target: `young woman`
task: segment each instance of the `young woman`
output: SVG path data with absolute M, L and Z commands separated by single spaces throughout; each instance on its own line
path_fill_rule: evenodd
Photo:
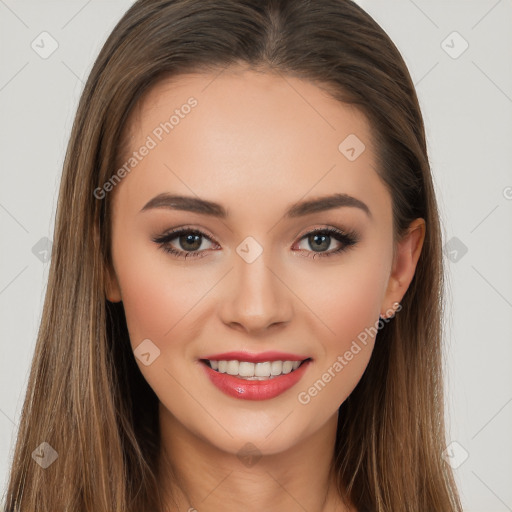
M 6 511 L 188 511 L 275 510 L 298 511 L 452 512 L 462 510 L 450 467 L 441 457 L 444 447 L 441 322 L 443 282 L 440 228 L 420 109 L 410 75 L 395 45 L 370 16 L 350 0 L 138 0 L 112 31 L 93 68 L 80 101 L 64 165 L 47 294 L 6 496 Z

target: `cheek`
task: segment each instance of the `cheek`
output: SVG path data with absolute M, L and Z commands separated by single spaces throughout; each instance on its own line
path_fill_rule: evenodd
M 154 256 L 151 262 L 146 265 L 139 260 L 137 266 L 126 266 L 120 277 L 123 288 L 123 303 L 131 342 L 134 347 L 144 339 L 152 339 L 162 348 L 171 340 L 180 340 L 177 335 L 188 322 L 188 315 L 193 315 L 194 306 L 198 303 L 209 287 L 205 286 L 205 279 L 188 278 L 186 269 L 172 268 L 168 265 L 156 265 Z
M 173 379 L 173 375 L 179 382 L 186 382 L 187 373 L 183 371 L 183 360 L 188 357 L 189 346 L 188 341 L 194 338 L 199 324 L 193 322 L 201 300 L 211 286 L 206 276 L 200 278 L 195 274 L 176 264 L 170 266 L 167 254 L 161 251 L 143 249 L 138 251 L 134 248 L 129 257 L 118 257 L 116 263 L 116 272 L 121 285 L 123 305 L 132 349 L 137 357 L 137 347 L 145 340 L 150 340 L 152 344 L 145 343 L 143 352 L 151 351 L 151 359 L 148 365 L 138 357 L 134 358 L 144 378 L 161 399 L 165 397 L 170 399 L 172 408 L 186 400 L 187 396 L 178 392 L 168 393 L 170 386 L 180 390 Z
M 391 259 L 382 244 L 379 250 L 375 249 L 353 253 L 335 271 L 322 269 L 302 283 L 300 294 L 313 312 L 311 322 L 316 325 L 320 352 L 314 374 L 302 385 L 298 399 L 300 403 L 306 405 L 310 403 L 326 414 L 332 414 L 350 394 L 358 383 L 368 364 L 374 346 L 382 300 L 386 289 L 388 272 Z
M 388 269 L 385 255 L 381 258 L 373 256 L 379 251 L 368 251 L 368 256 L 363 252 L 354 252 L 339 265 L 335 267 L 318 269 L 312 272 L 299 282 L 297 293 L 312 312 L 319 327 L 323 324 L 321 337 L 324 341 L 324 347 L 326 351 L 341 350 L 361 333 L 366 328 L 373 325 L 378 321 L 383 298 L 387 284 Z
M 172 313 L 175 309 L 177 298 L 171 293 L 167 284 L 154 265 L 148 265 L 139 257 L 119 262 L 118 274 L 122 289 L 122 299 L 132 346 L 136 346 L 144 339 L 159 339 L 163 333 L 172 327 Z
M 202 291 L 198 282 L 187 277 L 187 270 L 175 265 L 171 267 L 168 263 L 167 254 L 159 249 L 150 240 L 129 244 L 125 241 L 133 239 L 133 234 L 125 233 L 120 225 L 113 243 L 113 256 L 116 274 L 122 291 L 122 298 L 131 344 L 134 349 L 145 339 L 151 339 L 162 349 L 162 340 L 166 339 L 166 335 L 172 336 L 174 326 L 179 324 Z

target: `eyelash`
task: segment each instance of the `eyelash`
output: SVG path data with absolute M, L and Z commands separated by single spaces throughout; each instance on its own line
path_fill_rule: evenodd
M 300 239 L 300 241 L 312 235 L 319 234 L 326 234 L 335 239 L 342 244 L 338 249 L 323 253 L 322 252 L 306 251 L 309 258 L 322 257 L 330 257 L 341 253 L 352 247 L 358 243 L 359 238 L 356 232 L 352 230 L 345 232 L 335 228 L 324 228 L 313 230 L 303 235 Z M 214 241 L 203 232 L 195 229 L 185 227 L 174 230 L 157 237 L 152 238 L 153 242 L 157 243 L 162 250 L 178 258 L 185 259 L 190 258 L 203 257 L 205 250 L 199 251 L 182 251 L 168 245 L 170 242 L 183 234 L 189 234 L 198 235 L 211 241 Z

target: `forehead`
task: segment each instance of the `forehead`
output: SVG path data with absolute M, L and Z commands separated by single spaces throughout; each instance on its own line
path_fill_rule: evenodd
M 119 188 L 128 190 L 126 194 L 139 209 L 153 196 L 162 192 L 181 192 L 207 199 L 250 205 L 240 200 L 252 197 L 254 208 L 260 208 L 272 196 L 274 204 L 280 197 L 287 204 L 308 196 L 322 195 L 336 191 L 348 193 L 363 200 L 376 201 L 380 195 L 381 207 L 387 208 L 389 200 L 381 195 L 387 193 L 375 170 L 375 157 L 368 121 L 358 110 L 335 99 L 317 84 L 282 74 L 247 70 L 228 69 L 221 72 L 178 75 L 155 85 L 133 111 L 129 121 L 127 158 L 144 145 L 151 148 L 124 180 Z

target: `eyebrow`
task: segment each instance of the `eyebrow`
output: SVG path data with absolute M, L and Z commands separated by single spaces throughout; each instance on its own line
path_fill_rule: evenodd
M 224 219 L 228 218 L 228 211 L 221 205 L 217 203 L 199 198 L 190 196 L 173 195 L 168 193 L 162 193 L 149 200 L 141 210 L 141 212 L 158 208 L 187 211 L 219 218 Z M 284 216 L 288 218 L 296 218 L 310 214 L 329 210 L 342 207 L 354 207 L 364 211 L 371 219 L 372 215 L 370 209 L 364 202 L 352 196 L 340 193 L 309 200 L 296 202 L 288 208 Z

